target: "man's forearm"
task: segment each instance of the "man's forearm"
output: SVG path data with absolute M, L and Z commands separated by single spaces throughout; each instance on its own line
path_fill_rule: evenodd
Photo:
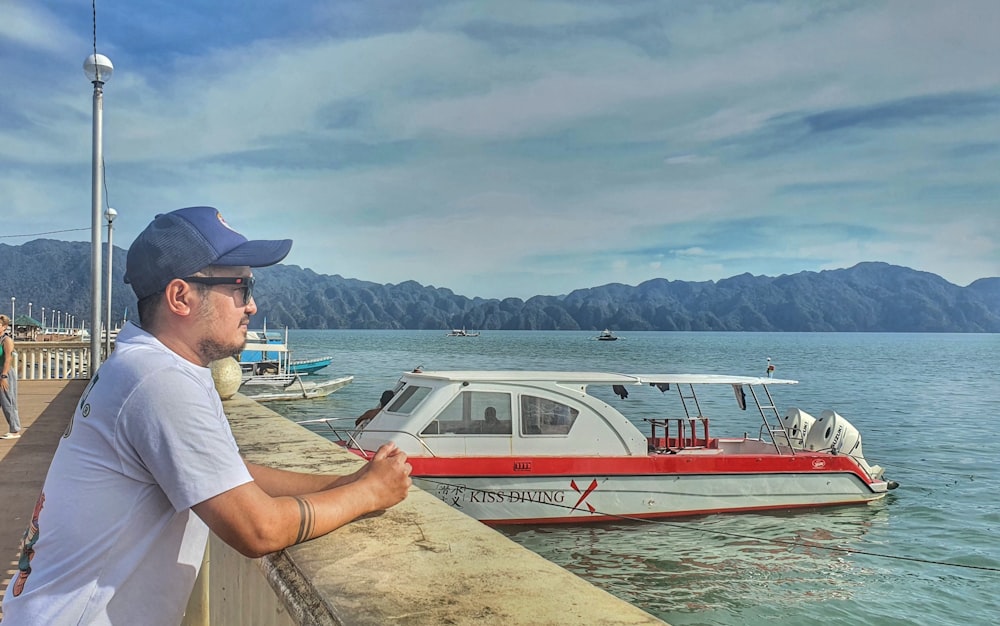
M 354 478 L 353 474 L 343 476 L 310 474 L 278 469 L 246 462 L 247 467 L 259 487 L 266 493 L 272 497 L 289 496 L 295 496 L 319 492 L 351 482 Z

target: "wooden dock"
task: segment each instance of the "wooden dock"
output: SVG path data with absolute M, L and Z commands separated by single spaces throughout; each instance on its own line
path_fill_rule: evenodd
M 27 527 L 57 445 L 69 422 L 76 405 L 89 379 L 18 380 L 18 401 L 22 430 L 20 439 L 0 440 L 0 522 L 0 556 L 4 573 L 0 579 L 0 617 L 2 617 L 2 596 L 17 569 L 21 540 Z M 5 422 L 0 424 L 1 434 L 7 431 Z

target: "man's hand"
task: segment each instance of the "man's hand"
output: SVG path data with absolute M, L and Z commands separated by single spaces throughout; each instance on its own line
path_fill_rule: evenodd
M 351 476 L 352 482 L 356 481 L 370 491 L 374 501 L 372 510 L 377 510 L 393 506 L 404 499 L 412 482 L 410 475 L 412 468 L 406 460 L 407 455 L 392 442 L 381 446 L 370 461 L 366 465 Z

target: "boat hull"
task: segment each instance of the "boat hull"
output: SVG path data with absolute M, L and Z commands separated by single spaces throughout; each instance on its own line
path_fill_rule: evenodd
M 259 382 L 262 377 L 246 381 L 240 389 L 241 393 L 258 402 L 299 400 L 325 397 L 352 382 L 354 376 L 346 376 L 334 379 L 321 381 L 303 381 L 299 378 L 295 378 L 291 382 L 271 385 Z
M 596 522 L 625 517 L 644 518 L 858 504 L 884 497 L 888 483 L 870 477 L 850 456 L 804 451 L 796 454 L 732 454 L 714 448 L 631 457 L 428 457 L 410 456 L 414 483 L 443 501 L 477 519 L 490 523 L 523 523 Z
M 414 484 L 474 518 L 487 523 L 502 524 L 566 523 L 600 522 L 623 518 L 648 518 L 746 511 L 777 510 L 865 503 L 885 497 L 884 483 L 870 486 L 851 472 L 824 472 L 820 473 L 773 473 L 630 475 L 494 476 L 484 477 L 462 476 L 413 476 Z
M 332 363 L 332 357 L 295 361 L 291 361 L 288 365 L 287 370 L 292 373 L 303 374 L 312 374 L 328 366 Z

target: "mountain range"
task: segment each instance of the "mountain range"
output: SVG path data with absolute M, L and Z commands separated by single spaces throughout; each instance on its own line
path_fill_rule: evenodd
M 879 262 L 862 262 L 850 268 L 767 277 L 743 274 L 715 281 L 650 280 L 634 286 L 615 283 L 576 290 L 566 295 L 497 299 L 467 298 L 450 290 L 408 281 L 397 284 L 381 284 L 335 275 L 324 275 L 290 264 L 256 269 L 255 297 L 259 310 L 250 326 L 261 327 L 265 316 L 269 327 L 353 329 L 430 329 L 463 328 L 483 330 L 616 330 L 816 332 L 1000 332 L 1000 277 L 981 278 L 965 287 L 958 286 L 934 274 Z M 41 321 L 43 306 L 48 324 L 51 311 L 70 312 L 78 320 L 90 320 L 90 243 L 39 239 L 17 246 L 0 244 L 0 267 L 4 268 L 0 291 L 0 304 L 13 297 L 16 316 L 27 314 L 30 301 L 32 317 Z M 135 318 L 135 297 L 123 280 L 126 251 L 115 247 L 112 265 L 112 318 Z

